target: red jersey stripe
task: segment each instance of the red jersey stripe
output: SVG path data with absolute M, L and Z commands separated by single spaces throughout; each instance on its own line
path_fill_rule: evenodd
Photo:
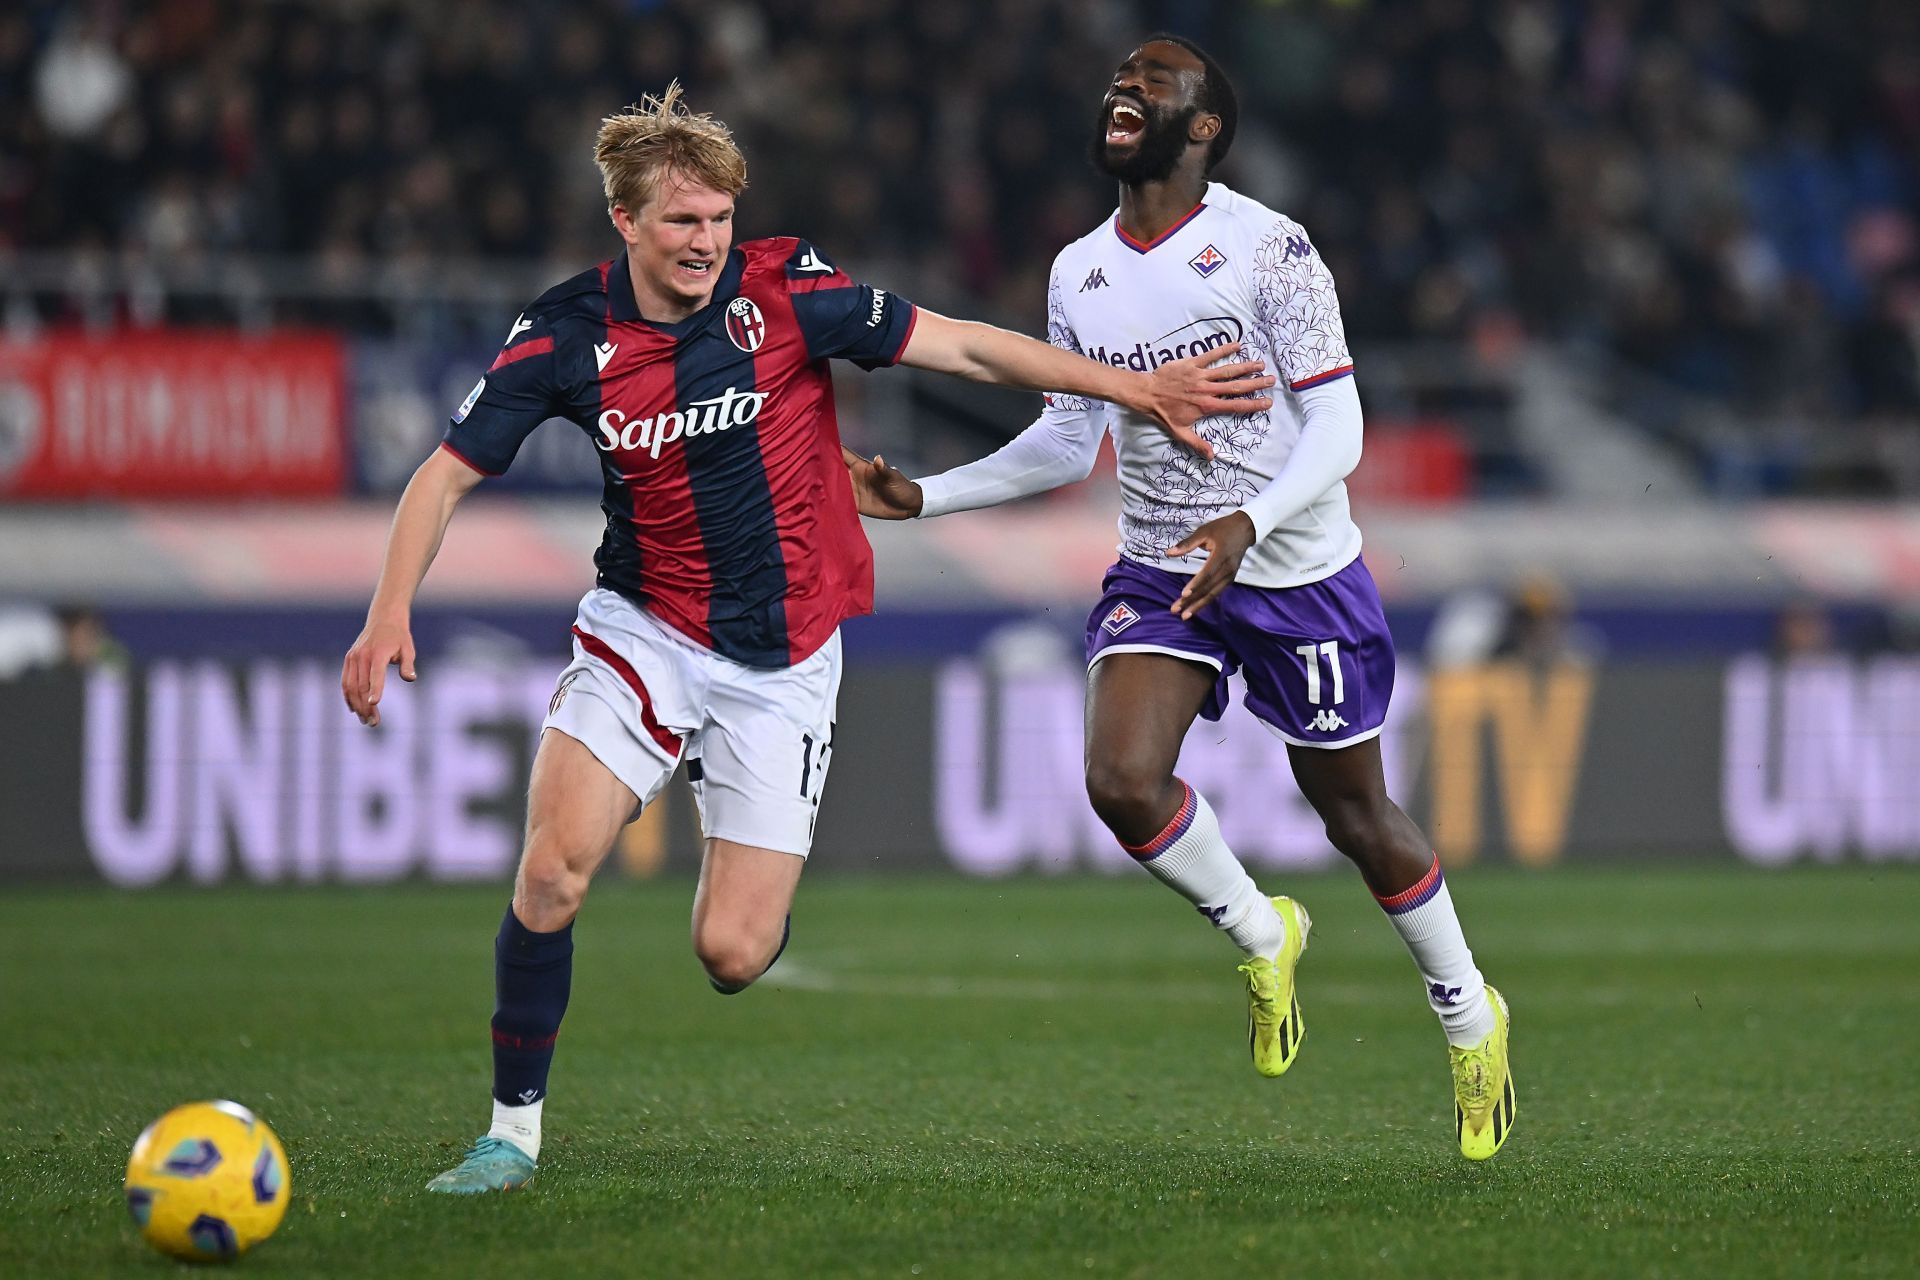
M 639 675 L 623 657 L 603 641 L 576 625 L 571 630 L 586 651 L 613 669 L 633 690 L 640 702 L 642 725 L 657 744 L 671 757 L 677 759 L 681 750 L 681 739 L 661 725 L 654 712 L 650 695 Z
M 755 356 L 769 367 L 800 366 L 787 383 L 787 406 L 795 416 L 762 426 L 761 434 L 781 558 L 789 566 L 810 566 L 815 579 L 809 589 L 833 608 L 798 608 L 790 595 L 786 613 L 790 662 L 800 662 L 826 643 L 844 617 L 868 614 L 873 607 L 874 577 L 872 553 L 849 485 L 839 481 L 845 470 L 831 376 L 825 362 L 805 363 L 806 341 L 790 298 L 768 291 L 758 294 L 768 311 L 771 338 Z
M 554 348 L 553 338 L 549 335 L 538 338 L 531 339 L 516 346 L 502 351 L 487 371 L 492 372 L 532 356 L 551 352 Z
M 645 450 L 602 453 L 603 466 L 613 477 L 611 493 L 618 493 L 621 526 L 617 553 L 601 560 L 601 583 L 627 595 L 657 619 L 706 648 L 714 648 L 709 606 L 716 582 L 695 499 L 685 438 L 664 447 L 656 460 Z M 648 407 L 680 405 L 684 389 L 679 384 L 676 359 L 651 359 L 629 373 L 601 379 L 602 406 L 615 409 L 626 405 L 625 428 L 644 415 Z M 617 321 L 606 326 L 605 341 L 633 344 L 642 349 L 660 338 L 645 322 Z
M 1314 375 L 1306 379 L 1288 384 L 1292 390 L 1298 391 L 1322 384 L 1353 373 L 1353 364 L 1349 364 Z

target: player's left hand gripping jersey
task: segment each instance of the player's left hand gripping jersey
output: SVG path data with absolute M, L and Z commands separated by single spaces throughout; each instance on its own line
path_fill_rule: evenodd
M 547 417 L 563 417 L 587 431 L 600 455 L 607 529 L 595 559 L 600 585 L 627 596 L 678 631 L 727 658 L 755 667 L 777 668 L 799 663 L 824 644 L 842 620 L 872 611 L 873 565 L 842 462 L 828 358 L 847 358 L 869 369 L 897 361 L 914 326 L 912 303 L 850 279 L 803 240 L 777 238 L 742 243 L 731 250 L 709 305 L 679 324 L 651 324 L 639 315 L 624 254 L 553 288 L 517 317 L 501 353 L 452 419 L 443 445 L 483 474 L 503 474 L 526 437 Z
M 1208 185 L 1202 205 L 1149 245 L 1121 233 L 1116 216 L 1057 255 L 1049 290 L 1049 340 L 1095 360 L 1140 371 L 1236 341 L 1296 393 L 1352 373 L 1334 281 L 1299 224 L 1217 183 Z M 1069 396 L 1049 396 L 1046 414 L 1057 433 L 1095 437 L 1103 427 L 1113 435 L 1123 493 L 1120 552 L 1136 562 L 1186 573 L 1198 572 L 1206 557 L 1166 558 L 1163 553 L 1199 525 L 1243 506 L 1277 477 L 1300 437 L 1302 422 L 1294 397 L 1277 392 L 1272 410 L 1245 416 L 1216 416 L 1196 425 L 1216 451 L 1210 464 L 1176 445 L 1155 422 L 1119 407 Z M 1361 534 L 1351 519 L 1344 483 L 1337 481 L 1296 515 L 1279 523 L 1245 555 L 1236 581 L 1262 587 L 1294 586 L 1326 578 L 1352 562 L 1360 552 Z

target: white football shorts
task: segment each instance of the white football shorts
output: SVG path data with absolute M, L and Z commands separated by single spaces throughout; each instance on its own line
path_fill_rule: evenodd
M 817 807 L 829 767 L 842 658 L 838 631 L 816 652 L 794 667 L 771 670 L 748 667 L 716 654 L 671 629 L 616 592 L 596 588 L 583 598 L 574 627 L 574 661 L 562 672 L 544 724 L 584 743 L 645 805 L 655 799 L 684 759 L 706 836 L 805 857 L 810 850 Z

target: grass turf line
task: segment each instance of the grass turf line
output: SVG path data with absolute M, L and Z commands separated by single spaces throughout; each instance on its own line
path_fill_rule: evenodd
M 143 1124 L 177 1101 L 230 1095 L 267 1116 L 289 1148 L 296 1199 L 278 1236 L 241 1265 L 262 1275 L 645 1274 L 667 1276 L 1185 1276 L 1227 1266 L 1269 1275 L 1903 1275 L 1920 1251 L 1920 873 L 1875 867 L 1763 874 L 1731 869 L 1461 873 L 1451 881 L 1477 955 L 1514 1004 L 1520 1124 L 1500 1158 L 1472 1167 L 1454 1152 L 1444 1048 L 1398 940 L 1350 874 L 1284 878 L 1315 913 L 1315 939 L 1300 973 L 1308 1042 L 1285 1080 L 1263 1081 L 1248 1066 L 1232 949 L 1145 877 L 1108 881 L 813 880 L 800 890 L 789 969 L 731 1000 L 709 992 L 685 943 L 690 885 L 603 883 L 578 926 L 574 997 L 555 1066 L 542 1176 L 529 1192 L 475 1203 L 421 1192 L 485 1125 L 493 934 L 505 889 L 16 891 L 0 899 L 0 1255 L 12 1275 L 156 1275 L 171 1266 L 141 1246 L 119 1200 L 126 1151 Z

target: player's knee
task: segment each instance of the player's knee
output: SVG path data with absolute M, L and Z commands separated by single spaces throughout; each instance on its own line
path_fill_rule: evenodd
M 1167 780 L 1159 770 L 1121 759 L 1096 759 L 1088 761 L 1085 776 L 1088 799 L 1096 813 L 1108 827 L 1123 839 L 1138 838 L 1139 833 L 1154 824 L 1156 802 Z
M 1351 860 L 1364 864 L 1379 852 L 1385 850 L 1392 840 L 1391 804 L 1376 803 L 1366 798 L 1356 798 L 1327 805 L 1321 813 L 1329 843 Z
M 696 954 L 715 990 L 723 994 L 737 994 L 753 984 L 769 967 L 777 940 L 772 944 L 744 929 L 708 926 L 697 932 L 694 939 Z
M 561 850 L 536 838 L 530 841 L 521 861 L 516 896 L 516 911 L 530 930 L 547 931 L 564 927 L 578 913 L 587 890 L 588 876 L 577 869 Z

